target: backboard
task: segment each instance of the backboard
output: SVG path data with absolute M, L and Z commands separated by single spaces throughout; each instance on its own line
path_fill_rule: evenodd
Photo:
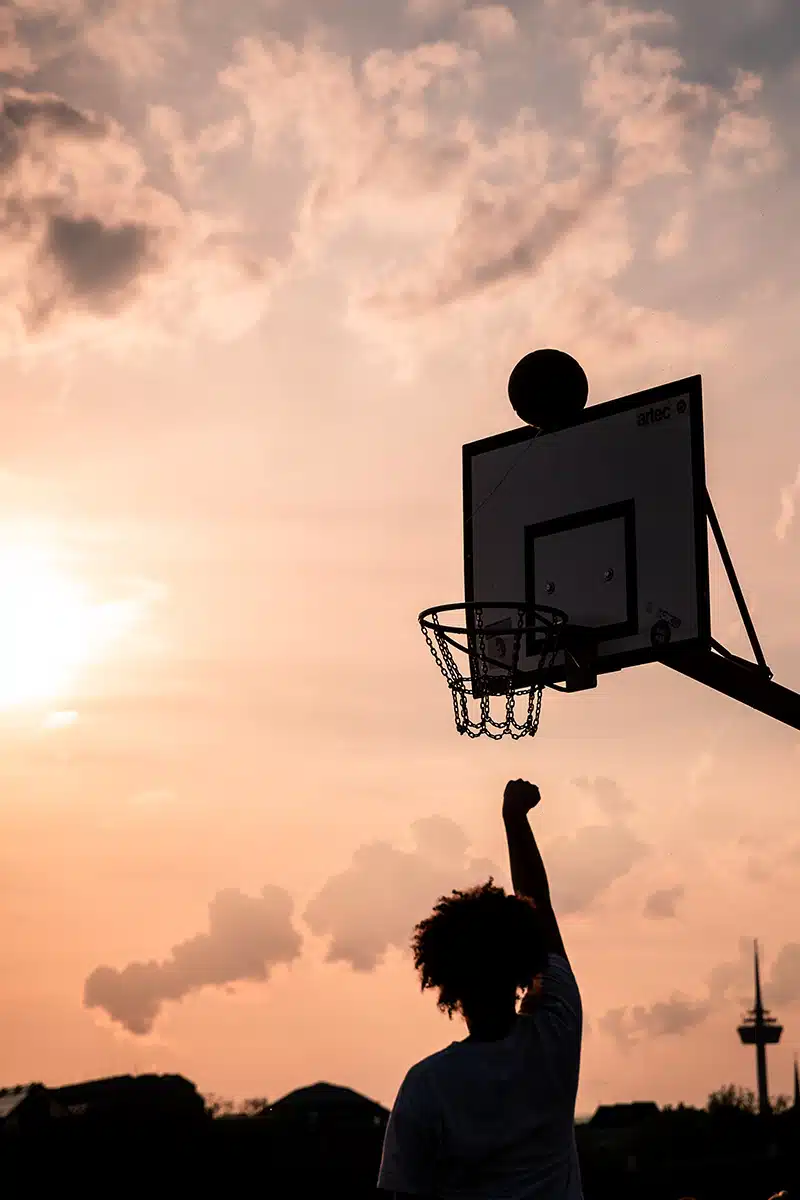
M 589 630 L 596 641 L 596 669 L 599 674 L 659 659 L 666 647 L 711 648 L 705 472 L 701 377 L 696 376 L 584 409 L 573 425 L 543 434 L 528 426 L 472 443 L 463 447 L 465 594 L 467 602 L 551 605 L 565 611 L 570 623 Z M 518 657 L 517 674 L 520 688 L 536 681 L 557 684 L 566 677 L 566 656 L 560 651 L 542 676 L 535 671 L 539 663 L 535 635 L 530 634 Z M 501 610 L 492 630 L 498 677 L 503 675 L 504 631 L 516 625 L 516 614 L 510 610 L 506 621 Z

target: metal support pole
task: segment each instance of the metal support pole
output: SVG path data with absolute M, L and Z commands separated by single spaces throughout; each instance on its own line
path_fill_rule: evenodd
M 709 494 L 706 489 L 705 498 L 708 519 L 739 610 L 740 615 L 744 624 L 758 665 L 771 679 L 772 673 L 766 661 L 740 585 L 718 520 Z

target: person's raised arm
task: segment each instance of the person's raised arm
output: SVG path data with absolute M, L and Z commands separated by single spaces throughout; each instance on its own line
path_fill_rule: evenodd
M 531 899 L 540 916 L 549 952 L 566 957 L 562 938 L 552 906 L 546 872 L 527 814 L 540 802 L 539 787 L 520 779 L 508 782 L 503 799 L 503 816 L 508 846 L 512 883 L 516 894 Z

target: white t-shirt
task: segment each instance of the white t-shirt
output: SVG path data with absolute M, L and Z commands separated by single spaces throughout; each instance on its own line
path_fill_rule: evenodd
M 518 1015 L 512 1032 L 503 1039 L 489 1042 L 456 1041 L 410 1068 L 401 1086 L 386 1129 L 378 1188 L 448 1200 L 583 1200 L 574 1128 L 574 1117 L 579 1075 L 583 1010 L 578 987 L 566 958 L 551 953 L 538 995 L 528 1015 Z

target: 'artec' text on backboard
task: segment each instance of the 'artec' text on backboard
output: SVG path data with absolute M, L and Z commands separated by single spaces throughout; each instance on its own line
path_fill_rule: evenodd
M 637 414 L 637 425 L 642 426 L 651 425 L 671 418 L 672 414 L 672 408 L 668 405 L 661 407 L 652 407 Z

